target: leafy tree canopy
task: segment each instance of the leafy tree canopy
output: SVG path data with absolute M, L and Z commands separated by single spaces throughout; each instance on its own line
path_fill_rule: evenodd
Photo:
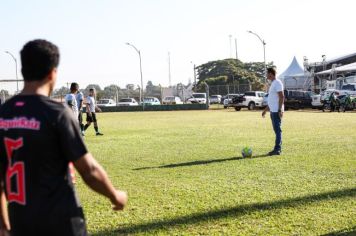
M 239 60 L 233 59 L 225 59 L 223 60 L 218 60 L 209 62 L 196 67 L 198 76 L 198 86 L 203 83 L 210 85 L 226 85 L 236 83 L 247 83 L 251 84 L 253 89 L 257 90 L 263 88 L 264 84 L 264 62 L 254 62 L 244 63 Z M 273 62 L 267 63 L 267 67 L 273 66 Z

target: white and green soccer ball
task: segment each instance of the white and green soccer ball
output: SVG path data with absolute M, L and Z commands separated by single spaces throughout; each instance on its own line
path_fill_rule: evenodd
M 252 149 L 249 147 L 244 147 L 242 150 L 242 157 L 246 158 L 251 157 L 252 157 Z

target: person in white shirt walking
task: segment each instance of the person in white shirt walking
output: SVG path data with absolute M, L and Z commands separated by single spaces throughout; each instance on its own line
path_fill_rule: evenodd
M 76 91 L 77 93 L 76 87 L 76 83 L 72 83 L 70 87 L 70 93 L 65 95 L 65 101 L 66 103 L 70 108 L 72 110 L 75 117 L 76 118 L 77 118 L 79 113 L 78 112 L 78 107 L 76 97 Z
M 94 89 L 89 89 L 89 95 L 86 99 L 86 114 L 87 112 L 86 120 L 87 122 L 85 126 L 84 127 L 84 131 L 90 126 L 93 121 L 94 125 L 94 128 L 97 136 L 103 135 L 103 134 L 99 132 L 98 127 L 96 115 L 95 111 L 96 109 L 100 110 L 96 105 L 96 103 L 94 93 Z
M 284 109 L 284 91 L 283 84 L 280 80 L 276 78 L 276 70 L 273 68 L 268 68 L 267 73 L 267 79 L 271 81 L 271 84 L 269 89 L 268 100 L 268 105 L 262 113 L 262 117 L 265 117 L 266 112 L 270 110 L 270 116 L 272 121 L 272 125 L 276 136 L 274 149 L 267 154 L 271 156 L 274 155 L 280 155 L 282 150 L 282 133 L 281 126 Z

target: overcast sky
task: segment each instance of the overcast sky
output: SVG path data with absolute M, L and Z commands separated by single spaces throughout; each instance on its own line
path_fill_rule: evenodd
M 295 55 L 302 66 L 304 55 L 311 61 L 320 61 L 323 54 L 329 59 L 343 55 L 356 52 L 356 37 L 355 22 L 356 1 L 350 0 L 227 0 L 65 0 L 58 1 L 39 0 L 2 0 L 0 4 L 0 79 L 15 79 L 15 63 L 5 51 L 10 51 L 19 60 L 19 52 L 26 41 L 42 37 L 60 46 L 61 58 L 57 87 L 65 86 L 67 82 L 76 81 L 83 87 L 91 83 L 99 84 L 102 88 L 110 84 L 117 84 L 122 87 L 129 83 L 140 84 L 139 63 L 138 55 L 134 49 L 124 43 L 129 42 L 141 50 L 144 86 L 149 79 L 155 84 L 168 85 L 168 51 L 170 55 L 172 84 L 193 80 L 193 62 L 197 65 L 214 60 L 235 57 L 235 37 L 237 41 L 238 58 L 244 62 L 263 61 L 263 45 L 256 36 L 249 34 L 246 30 L 253 30 L 266 41 L 266 60 L 274 62 L 279 73 L 285 71 Z M 16 90 L 16 84 L 0 83 L 0 89 Z M 18 72 L 21 79 L 20 61 Z

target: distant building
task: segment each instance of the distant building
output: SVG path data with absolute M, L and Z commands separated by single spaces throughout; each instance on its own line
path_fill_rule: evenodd
M 349 77 L 347 76 L 355 75 L 356 71 L 356 53 L 352 53 L 334 58 L 327 61 L 325 55 L 322 56 L 322 62 L 308 62 L 308 58 L 304 57 L 304 69 L 310 73 L 310 76 L 306 82 L 307 87 L 311 90 L 317 93 L 326 89 L 332 84 L 326 82 L 329 80 L 341 81 L 341 85 L 343 83 L 342 78 Z M 338 84 L 335 85 L 338 87 Z

